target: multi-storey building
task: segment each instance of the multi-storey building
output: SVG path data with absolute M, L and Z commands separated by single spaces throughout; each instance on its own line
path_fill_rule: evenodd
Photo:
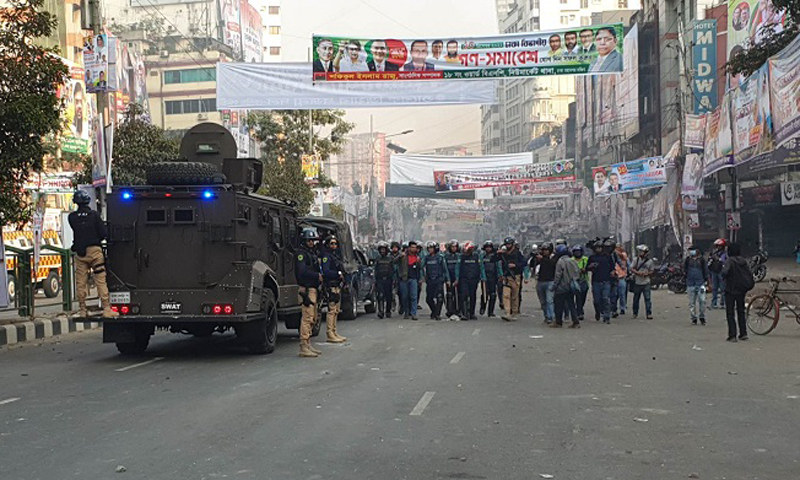
M 282 58 L 281 25 L 281 0 L 255 0 L 258 6 L 263 22 L 263 62 L 280 62 Z

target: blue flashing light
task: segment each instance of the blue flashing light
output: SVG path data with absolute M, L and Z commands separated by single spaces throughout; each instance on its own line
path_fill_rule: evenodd
M 133 196 L 132 192 L 128 191 L 123 191 L 121 195 L 123 200 L 130 200 L 134 197 Z
M 203 198 L 206 199 L 211 199 L 215 196 L 213 191 L 209 190 L 205 190 L 202 195 Z

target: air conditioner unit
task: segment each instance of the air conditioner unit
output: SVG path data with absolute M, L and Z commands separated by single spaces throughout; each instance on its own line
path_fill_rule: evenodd
M 197 120 L 208 120 L 208 113 L 201 112 L 203 113 L 198 113 L 197 118 Z
M 160 57 L 163 58 L 168 58 L 169 56 L 169 51 L 167 50 L 161 50 L 160 53 Z

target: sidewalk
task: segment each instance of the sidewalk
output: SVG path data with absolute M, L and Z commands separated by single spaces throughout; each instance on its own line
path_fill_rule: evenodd
M 19 317 L 17 309 L 5 309 L 0 312 L 0 348 L 9 345 L 57 336 L 62 334 L 98 328 L 100 324 L 95 322 L 86 324 L 73 322 L 69 313 L 62 311 L 61 305 L 50 305 L 48 306 L 35 306 L 35 317 Z

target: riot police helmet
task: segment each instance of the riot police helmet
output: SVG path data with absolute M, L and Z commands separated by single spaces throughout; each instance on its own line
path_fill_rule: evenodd
M 514 245 L 516 242 L 513 236 L 506 236 L 503 242 L 504 245 Z
M 76 190 L 73 195 L 72 199 L 73 203 L 74 203 L 80 206 L 89 205 L 91 201 L 91 197 L 85 191 L 81 190 Z
M 483 249 L 489 248 L 493 250 L 494 250 L 494 243 L 490 240 L 488 240 L 483 243 Z
M 308 227 L 303 229 L 300 236 L 301 240 L 306 241 L 314 241 L 319 240 L 319 236 L 317 230 L 313 228 Z
M 583 256 L 584 250 L 583 246 L 578 244 L 572 246 L 571 250 L 574 256 L 576 254 Z
M 569 250 L 566 244 L 557 244 L 555 248 L 555 253 L 559 255 L 563 255 L 567 254 Z
M 555 245 L 557 246 L 564 245 L 562 246 L 567 246 L 567 242 L 565 239 L 561 238 L 555 240 Z

